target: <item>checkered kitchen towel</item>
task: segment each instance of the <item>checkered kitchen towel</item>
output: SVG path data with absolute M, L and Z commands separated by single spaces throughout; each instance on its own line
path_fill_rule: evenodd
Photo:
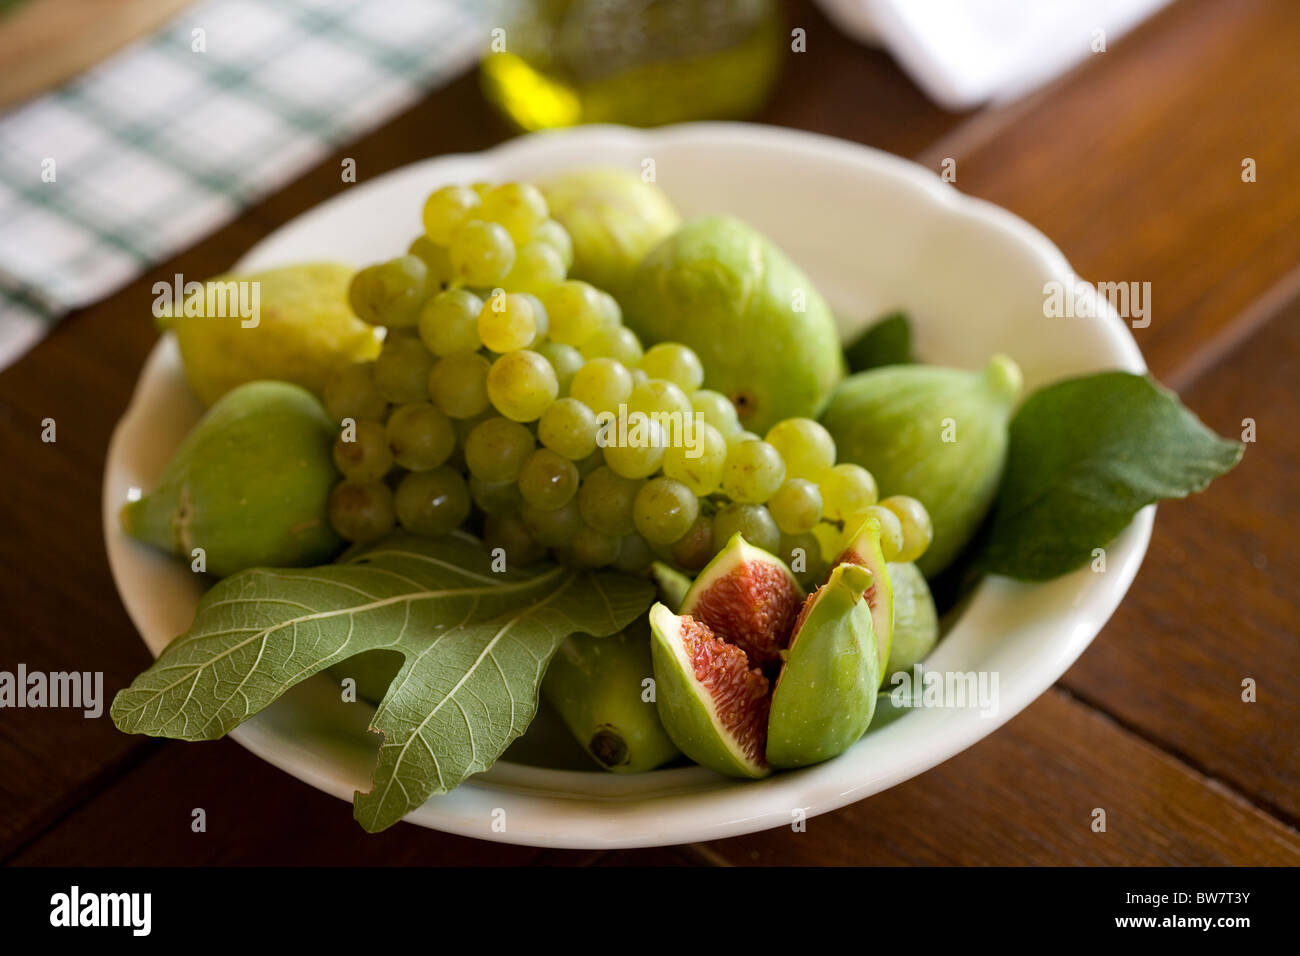
M 66 312 L 103 298 L 154 264 L 225 224 L 242 208 L 301 173 L 336 148 L 415 101 L 423 91 L 470 65 L 484 42 L 483 0 L 208 0 L 185 9 L 158 34 L 137 43 L 62 88 L 0 117 L 0 369 L 15 360 Z

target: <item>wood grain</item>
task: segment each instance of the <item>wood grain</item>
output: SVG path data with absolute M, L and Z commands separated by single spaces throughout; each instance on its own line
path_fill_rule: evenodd
M 1300 865 L 1300 836 L 1240 798 L 1213 786 L 1169 755 L 1120 728 L 1103 715 L 1053 689 L 990 737 L 935 769 L 872 798 L 807 821 L 807 831 L 774 830 L 707 844 L 701 850 L 717 860 L 740 864 L 807 865 Z M 1093 832 L 1095 809 L 1105 810 L 1106 832 Z
M 1253 799 L 1296 827 L 1300 822 L 1300 580 L 1300 544 L 1294 536 L 1300 513 L 1294 482 L 1300 471 L 1300 435 L 1296 428 L 1296 390 L 1300 380 L 1300 298 L 1184 393 L 1184 400 L 1221 434 L 1240 437 L 1244 418 L 1254 419 L 1257 432 L 1238 467 L 1200 496 L 1160 506 L 1150 553 L 1131 591 L 1102 635 L 1062 681 L 1064 686 L 1200 769 Z M 1257 702 L 1244 703 L 1242 681 L 1248 678 L 1257 682 Z
M 1288 277 L 1300 261 L 1300 148 L 1300 5 L 1286 0 L 1245 0 L 1231 5 L 1231 13 L 1214 0 L 1183 0 L 1025 106 L 1011 108 L 1015 123 L 984 118 L 927 147 L 919 159 L 936 170 L 945 156 L 957 159 L 957 188 L 1001 204 L 1027 219 L 1055 241 L 1081 276 L 1090 281 L 1151 282 L 1151 325 L 1133 332 L 1154 374 L 1177 385 L 1184 370 L 1202 368 L 1235 339 L 1230 329 L 1259 295 Z M 1257 182 L 1242 182 L 1242 160 L 1256 160 Z

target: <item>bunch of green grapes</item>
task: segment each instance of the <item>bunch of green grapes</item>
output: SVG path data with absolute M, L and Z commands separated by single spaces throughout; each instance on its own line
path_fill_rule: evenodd
M 327 383 L 324 397 L 329 414 L 342 425 L 334 456 L 343 478 L 331 497 L 331 523 L 347 541 L 372 542 L 398 526 L 413 533 L 439 536 L 471 522 L 516 565 L 554 556 L 567 563 L 637 572 L 657 558 L 697 571 L 738 531 L 757 546 L 789 558 L 801 547 L 814 567 L 845 527 L 872 513 L 881 519 L 886 558 L 911 561 L 929 546 L 929 517 L 918 501 L 900 496 L 878 502 L 875 482 L 865 468 L 836 462 L 834 442 L 824 428 L 810 419 L 783 420 L 762 437 L 743 431 L 731 400 L 703 387 L 705 372 L 697 355 L 685 345 L 661 342 L 645 351 L 610 294 L 568 277 L 573 245 L 536 188 L 526 183 L 443 187 L 429 197 L 423 209 L 424 234 L 412 242 L 406 255 L 359 270 L 349 293 L 358 316 L 388 330 L 377 359 L 341 370 Z M 644 424 L 636 442 L 616 425 L 639 418 Z

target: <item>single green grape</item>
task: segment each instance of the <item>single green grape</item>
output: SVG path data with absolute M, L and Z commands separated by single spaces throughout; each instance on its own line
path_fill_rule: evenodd
M 484 307 L 483 300 L 466 289 L 450 289 L 437 294 L 423 306 L 418 324 L 419 336 L 426 348 L 436 356 L 443 357 L 477 351 L 482 345 L 478 331 L 478 317 Z
M 641 384 L 634 386 L 626 402 L 629 413 L 637 412 L 649 415 L 666 414 L 679 416 L 679 420 L 684 422 L 693 415 L 693 409 L 689 398 L 682 388 L 673 382 L 665 379 L 651 378 Z
M 763 441 L 752 440 L 734 444 L 729 447 L 722 477 L 722 490 L 733 502 L 758 504 L 764 502 L 773 495 L 785 479 L 786 468 L 783 459 L 774 447 Z
M 462 185 L 449 185 L 434 191 L 427 199 L 423 208 L 422 218 L 426 236 L 429 240 L 442 246 L 448 246 L 459 227 L 473 216 L 477 217 L 481 201 L 479 195 L 470 188 Z
M 755 433 L 742 429 L 728 435 L 726 439 L 729 446 L 751 441 L 761 441 L 762 437 Z
M 451 467 L 443 466 L 432 470 L 411 472 L 402 478 L 394 495 L 394 503 L 398 521 L 407 532 L 426 536 L 440 536 L 455 530 L 464 522 L 470 513 L 471 501 L 466 483 L 461 474 Z
M 535 332 L 533 340 L 527 347 L 537 351 L 538 346 L 548 341 L 549 327 L 549 315 L 542 300 L 537 296 L 529 292 L 516 293 L 532 305 L 534 320 Z
M 596 450 L 596 438 L 599 427 L 595 413 L 581 401 L 570 397 L 559 399 L 549 406 L 538 421 L 538 438 L 544 446 L 573 461 L 585 459 Z
M 385 425 L 377 421 L 357 421 L 352 429 L 345 428 L 335 442 L 333 450 L 334 464 L 347 480 L 359 483 L 376 481 L 384 477 L 393 466 L 393 458 L 388 445 Z
M 665 440 L 663 430 L 657 421 L 629 422 L 627 441 L 605 445 L 603 451 L 606 465 L 619 475 L 633 479 L 649 477 L 659 469 L 665 454 Z
M 472 218 L 457 230 L 449 245 L 450 258 L 459 278 L 469 285 L 477 287 L 490 287 L 500 283 L 513 267 L 516 256 L 514 243 L 506 229 L 497 223 Z
M 713 542 L 715 549 L 721 549 L 735 533 L 740 533 L 749 544 L 774 554 L 779 547 L 780 531 L 769 511 L 763 505 L 732 503 L 719 510 L 713 517 Z
M 525 460 L 535 447 L 533 435 L 525 426 L 502 417 L 490 417 L 481 422 L 471 430 L 464 443 L 464 452 L 467 466 L 472 475 L 483 481 L 494 483 L 517 480 Z
M 432 369 L 434 360 L 418 338 L 407 334 L 397 335 L 390 333 L 373 365 L 373 378 L 376 391 L 388 402 L 400 404 L 422 401 L 427 397 L 428 376 Z
M 550 510 L 539 509 L 525 502 L 520 507 L 520 515 L 535 539 L 542 545 L 552 548 L 560 548 L 568 545 L 584 524 L 576 501 L 571 501 L 559 508 Z
M 519 248 L 514 265 L 503 281 L 506 288 L 515 291 L 523 291 L 540 295 L 564 281 L 567 271 L 561 252 L 553 245 L 547 242 L 534 239 Z
M 531 242 L 543 242 L 555 248 L 560 257 L 566 271 L 572 267 L 574 259 L 574 249 L 571 237 L 561 223 L 553 219 L 548 219 L 537 227 L 533 234 Z
M 684 484 L 700 497 L 712 494 L 720 487 L 728 450 L 726 442 L 721 433 L 713 426 L 705 422 L 696 422 L 694 426 L 693 441 L 671 445 L 665 451 L 662 466 L 665 475 Z
M 543 298 L 551 320 L 550 336 L 554 341 L 580 348 L 590 339 L 611 324 L 609 311 L 601 292 L 589 284 L 576 280 L 566 280 L 548 290 Z
M 673 382 L 687 394 L 693 393 L 702 387 L 704 376 L 703 365 L 695 352 L 687 346 L 676 343 L 659 343 L 647 350 L 642 358 L 640 366 L 651 379 L 664 379 Z
M 587 358 L 608 357 L 616 359 L 629 367 L 637 365 L 643 357 L 643 349 L 640 340 L 632 330 L 623 325 L 615 325 L 609 328 L 598 331 L 580 346 L 580 350 Z
M 421 235 L 414 239 L 407 250 L 407 254 L 415 256 L 424 262 L 427 272 L 427 285 L 431 294 L 435 295 L 446 288 L 456 278 L 455 269 L 451 262 L 449 253 L 445 246 L 434 243 L 425 236 Z
M 383 481 L 356 482 L 344 481 L 334 486 L 329 499 L 329 516 L 331 525 L 339 536 L 350 542 L 370 542 L 382 537 L 393 529 L 395 521 L 394 505 L 392 492 Z
M 613 563 L 614 569 L 627 573 L 636 573 L 644 570 L 655 560 L 655 555 L 646 541 L 638 534 L 634 532 L 620 537 L 619 553 Z
M 483 539 L 485 548 L 491 553 L 499 549 L 505 555 L 507 568 L 522 567 L 537 563 L 546 557 L 546 550 L 533 536 L 520 516 L 514 513 L 504 514 L 490 514 L 484 519 Z
M 568 395 L 572 380 L 585 361 L 580 352 L 571 346 L 552 341 L 546 341 L 535 349 L 547 359 L 555 371 L 561 397 Z
M 488 409 L 487 376 L 491 363 L 479 353 L 465 353 L 446 357 L 438 360 L 431 371 L 428 380 L 428 391 L 435 404 L 449 417 L 457 419 L 467 419 L 476 417 Z
M 904 538 L 902 525 L 898 515 L 889 509 L 877 504 L 866 508 L 851 517 L 846 524 L 845 530 L 851 535 L 866 520 L 873 517 L 879 521 L 881 526 L 880 539 L 881 551 L 886 561 L 897 561 L 904 548 Z
M 372 362 L 360 362 L 337 368 L 327 377 L 323 389 L 324 404 L 331 420 L 340 425 L 346 417 L 355 421 L 370 420 L 381 420 L 386 416 L 388 401 L 377 389 L 374 378 Z
M 577 492 L 581 478 L 573 462 L 548 448 L 542 448 L 534 451 L 525 462 L 518 479 L 519 490 L 525 502 L 540 510 L 553 510 L 569 503 Z
M 569 557 L 576 566 L 590 568 L 603 568 L 615 563 L 620 558 L 622 541 L 621 537 L 604 534 L 584 524 L 576 533 L 568 545 Z
M 509 182 L 488 191 L 483 197 L 478 215 L 482 218 L 501 224 L 516 243 L 524 244 L 549 216 L 548 205 L 542 193 L 533 184 L 522 182 Z
M 834 466 L 820 481 L 825 515 L 833 521 L 844 521 L 875 503 L 878 496 L 877 484 L 871 473 L 859 465 L 848 463 L 842 463 Z
M 506 293 L 499 289 L 488 298 L 480 312 L 477 321 L 477 333 L 484 346 L 497 353 L 505 353 L 528 347 L 533 343 L 538 331 L 534 308 L 530 299 L 516 293 Z
M 570 384 L 569 395 L 585 404 L 598 415 L 604 412 L 617 415 L 619 406 L 626 403 L 633 389 L 632 377 L 626 366 L 612 358 L 598 358 L 586 362 L 575 374 Z
M 597 297 L 604 316 L 603 327 L 609 329 L 623 325 L 623 313 L 620 305 L 614 297 L 606 291 L 597 289 Z
M 880 506 L 889 510 L 899 519 L 902 535 L 902 545 L 898 554 L 892 560 L 902 563 L 915 561 L 923 555 L 928 548 L 933 538 L 933 525 L 928 511 L 920 501 L 909 496 L 895 495 L 879 501 Z
M 392 412 L 386 426 L 386 438 L 394 462 L 404 468 L 414 471 L 422 471 L 436 468 L 445 463 L 456 446 L 455 433 L 449 418 L 431 403 L 425 401 L 401 405 Z
M 501 355 L 492 364 L 487 377 L 488 394 L 492 404 L 502 415 L 519 422 L 535 421 L 558 397 L 558 382 L 554 369 L 543 356 L 530 350 L 518 350 Z
M 688 531 L 699 515 L 699 503 L 697 497 L 684 483 L 662 476 L 647 481 L 640 489 L 634 503 L 634 522 L 637 530 L 649 543 L 667 545 L 677 541 Z
M 810 532 L 821 518 L 823 506 L 822 495 L 818 486 L 805 478 L 788 478 L 766 502 L 767 507 L 783 533 L 794 535 Z
M 474 504 L 487 515 L 511 513 L 517 511 L 523 499 L 519 492 L 518 484 L 514 481 L 509 481 L 493 483 L 485 482 L 471 475 L 468 481 L 469 491 Z
M 800 478 L 816 482 L 820 481 L 835 464 L 836 448 L 833 438 L 825 428 L 814 420 L 806 418 L 790 418 L 779 422 L 770 429 L 765 440 L 778 451 L 786 463 L 787 477 Z
M 713 519 L 704 515 L 698 515 L 694 522 L 685 534 L 671 546 L 671 555 L 674 562 L 680 567 L 692 572 L 701 570 L 716 552 L 713 540 Z
M 692 410 L 702 415 L 705 422 L 717 429 L 724 438 L 739 432 L 741 428 L 734 404 L 724 395 L 715 391 L 703 389 L 694 392 L 691 396 Z
M 577 498 L 577 504 L 586 523 L 600 532 L 611 535 L 627 535 L 636 530 L 633 512 L 634 503 L 640 489 L 644 482 L 623 477 L 606 466 L 600 466 L 584 477 Z
M 423 260 L 413 255 L 403 255 L 390 260 L 365 267 L 354 274 L 349 287 L 349 300 L 354 313 L 369 324 L 398 328 L 412 327 L 417 324 L 421 308 L 433 290 L 429 287 L 428 270 Z

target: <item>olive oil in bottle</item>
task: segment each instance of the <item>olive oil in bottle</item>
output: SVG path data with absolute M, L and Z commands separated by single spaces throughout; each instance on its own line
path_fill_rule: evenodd
M 604 122 L 648 126 L 691 120 L 741 118 L 762 106 L 777 74 L 783 49 L 783 21 L 778 0 L 518 0 L 510 5 L 505 29 L 494 32 L 491 48 L 481 63 L 481 80 L 486 96 L 519 126 L 527 130 Z

